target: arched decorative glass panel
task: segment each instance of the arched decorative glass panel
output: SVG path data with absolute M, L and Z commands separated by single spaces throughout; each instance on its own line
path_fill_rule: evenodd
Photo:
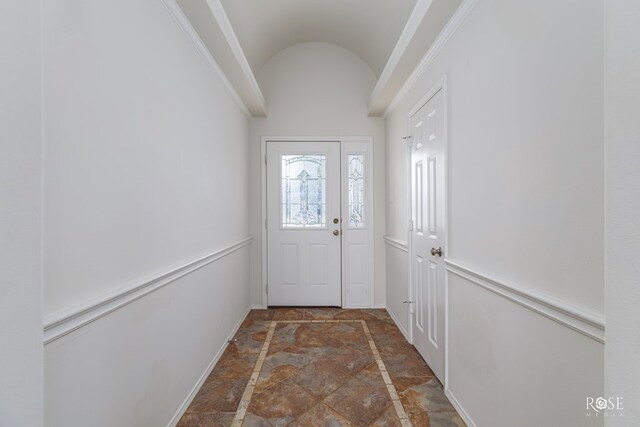
M 348 208 L 349 216 L 348 223 L 350 228 L 362 228 L 365 226 L 364 209 L 364 186 L 365 182 L 364 169 L 364 155 L 360 154 L 348 154 L 348 179 L 349 185 L 348 190 L 349 194 L 348 203 Z
M 326 155 L 282 155 L 281 183 L 282 187 L 281 196 L 282 228 L 320 228 L 326 225 L 325 213 L 326 205 L 326 181 L 325 172 Z

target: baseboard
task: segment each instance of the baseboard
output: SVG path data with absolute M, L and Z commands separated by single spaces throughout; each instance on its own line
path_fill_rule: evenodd
M 407 341 L 407 342 L 411 343 L 408 332 L 407 331 L 402 325 L 399 321 L 397 317 L 389 307 L 385 307 L 390 316 Z
M 457 399 L 449 389 L 445 390 L 445 394 L 460 416 L 468 427 L 477 427 L 473 421 L 463 408 L 460 403 Z
M 190 392 L 185 400 L 169 423 L 167 427 L 175 427 L 182 417 L 205 381 L 226 349 L 229 343 L 235 335 L 251 310 L 253 308 L 250 306 L 230 333 L 222 347 L 216 354 L 199 379 Z
M 250 310 L 257 310 L 264 309 L 268 308 L 268 307 L 261 304 L 253 304 L 250 306 Z

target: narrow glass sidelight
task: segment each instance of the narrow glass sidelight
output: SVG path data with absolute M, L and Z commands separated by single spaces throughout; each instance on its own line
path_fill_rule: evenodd
M 283 228 L 320 228 L 325 227 L 326 223 L 325 213 L 326 205 L 326 155 L 281 155 L 281 211 L 282 219 L 281 224 Z
M 348 154 L 348 177 L 349 187 L 348 185 L 349 199 L 348 203 L 349 218 L 348 223 L 350 228 L 365 228 L 364 207 L 364 154 Z

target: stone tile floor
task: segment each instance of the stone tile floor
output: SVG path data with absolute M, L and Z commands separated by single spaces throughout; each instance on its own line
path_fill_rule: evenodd
M 278 309 L 252 310 L 177 425 L 181 427 L 200 426 L 215 427 L 346 426 L 381 427 L 408 426 L 425 427 L 429 426 L 460 427 L 466 426 L 444 394 L 442 386 L 429 367 L 404 337 L 385 310 L 347 310 L 330 308 Z

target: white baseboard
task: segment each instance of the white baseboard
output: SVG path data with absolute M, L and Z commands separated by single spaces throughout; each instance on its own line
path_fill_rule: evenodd
M 445 390 L 445 394 L 460 416 L 468 427 L 476 427 L 476 425 L 470 417 L 463 408 L 459 402 L 453 394 L 449 389 Z
M 268 307 L 262 304 L 253 304 L 250 306 L 250 310 L 254 310 L 254 309 L 258 310 L 263 309 L 269 308 Z
M 183 403 L 169 423 L 167 427 L 175 427 L 180 420 L 195 397 L 203 384 L 208 377 L 218 361 L 226 349 L 229 343 L 235 335 L 251 310 L 251 305 L 246 311 L 239 321 L 234 327 L 221 348 L 215 355 L 212 360 L 194 386 Z
M 397 317 L 389 307 L 385 307 L 390 316 L 407 341 L 407 342 L 411 343 L 408 332 L 407 331 L 402 325 L 399 321 Z

